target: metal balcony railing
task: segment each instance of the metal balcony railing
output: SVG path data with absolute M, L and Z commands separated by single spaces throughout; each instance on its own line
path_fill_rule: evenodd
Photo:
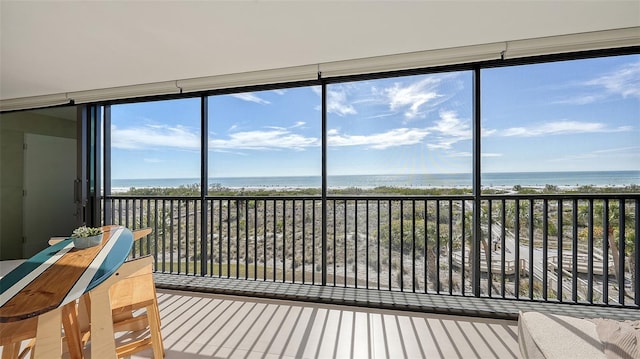
M 482 195 L 477 207 L 472 196 L 330 196 L 323 200 L 321 196 L 259 197 L 240 196 L 188 197 L 107 196 L 103 200 L 103 223 L 124 225 L 131 228 L 152 227 L 152 235 L 136 244 L 132 255 L 154 254 L 157 272 L 371 289 L 468 296 L 477 295 L 488 297 L 628 307 L 640 307 L 640 243 L 640 194 L 524 195 Z

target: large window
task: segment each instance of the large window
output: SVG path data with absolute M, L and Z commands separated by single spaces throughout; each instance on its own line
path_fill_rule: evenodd
M 154 228 L 154 241 L 138 242 L 139 253 L 155 253 L 158 271 L 251 279 L 361 287 L 430 293 L 477 293 L 508 297 L 549 298 L 603 298 L 625 304 L 625 282 L 637 283 L 637 195 L 640 179 L 640 54 L 529 64 L 495 61 L 482 68 L 467 66 L 426 74 L 402 73 L 397 76 L 334 78 L 309 82 L 315 86 L 246 89 L 243 93 L 219 92 L 182 99 L 114 105 L 105 112 L 111 125 L 106 131 L 106 174 L 116 195 L 102 199 L 105 222 Z M 583 195 L 592 192 L 617 192 L 612 197 Z M 575 290 L 586 276 L 592 288 Z M 474 188 L 475 179 L 481 179 L 481 189 Z
M 290 194 L 305 188 L 307 194 L 319 194 L 322 182 L 322 114 L 326 113 L 326 167 L 329 194 L 348 194 L 368 192 L 384 194 L 470 194 L 472 185 L 474 100 L 472 70 L 342 82 L 328 81 L 326 88 L 326 108 L 322 108 L 322 86 L 310 86 L 127 104 L 113 105 L 111 109 L 111 193 L 127 191 L 132 187 L 185 187 L 199 194 L 201 169 L 206 167 L 208 194 L 245 192 L 251 190 Z M 567 187 L 586 189 L 640 184 L 640 97 L 637 84 L 640 80 L 640 55 L 628 55 L 488 68 L 481 69 L 481 164 L 482 184 L 484 191 L 505 192 L 524 189 L 558 192 Z M 201 128 L 200 101 L 208 101 L 208 128 L 205 134 Z M 206 138 L 208 149 L 206 166 L 201 165 L 201 136 Z
M 387 191 L 399 188 L 409 188 L 425 194 L 425 189 L 463 187 L 471 190 L 472 154 L 472 72 L 449 73 L 401 77 L 336 84 L 327 87 L 328 185 L 332 191 L 357 191 L 368 190 Z
M 483 186 L 485 190 L 498 188 L 520 190 L 529 188 L 554 192 L 571 187 L 592 191 L 596 187 L 640 185 L 640 65 L 640 55 L 631 55 L 497 68 L 482 70 L 482 156 Z
M 182 194 L 199 194 L 200 174 L 200 98 L 190 98 L 177 100 L 146 102 L 111 106 L 111 180 L 112 192 L 116 193 L 129 191 L 133 188 L 146 191 L 155 188 L 183 188 Z

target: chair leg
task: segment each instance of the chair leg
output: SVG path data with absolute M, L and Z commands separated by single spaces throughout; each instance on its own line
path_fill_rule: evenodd
M 17 357 L 19 359 L 24 359 L 29 353 L 29 357 L 32 358 L 34 357 L 33 352 L 34 354 L 33 348 L 35 344 L 35 339 L 30 339 L 25 348 L 21 351 Z M 16 353 L 19 351 L 20 347 L 20 343 L 17 343 L 16 352 Z
M 90 294 L 84 294 L 79 300 L 77 305 L 78 321 L 81 334 L 90 333 L 90 321 L 91 303 Z
M 21 342 L 15 342 L 17 343 L 12 343 L 8 345 L 3 346 L 2 349 L 3 349 L 2 354 L 2 359 L 12 359 L 17 357 L 20 352 L 20 350 Z
M 158 359 L 163 358 L 165 354 L 163 342 L 161 332 L 160 317 L 158 309 L 157 302 L 153 301 L 155 302 L 147 307 L 147 312 L 150 330 L 150 332 L 152 339 L 152 345 L 154 356 L 154 358 Z

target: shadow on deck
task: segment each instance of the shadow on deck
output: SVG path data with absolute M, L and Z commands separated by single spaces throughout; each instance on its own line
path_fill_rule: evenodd
M 536 311 L 551 314 L 566 315 L 583 318 L 606 318 L 618 320 L 640 320 L 640 311 L 636 308 L 609 307 L 585 304 L 559 303 L 483 297 L 470 297 L 378 290 L 347 287 L 339 287 L 257 281 L 160 273 L 155 273 L 155 281 L 158 288 L 264 298 L 310 302 L 419 312 L 513 320 L 517 320 L 519 312 Z

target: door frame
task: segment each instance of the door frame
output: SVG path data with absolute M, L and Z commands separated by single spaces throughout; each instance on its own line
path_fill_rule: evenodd
M 76 203 L 81 215 L 83 225 L 92 226 L 102 226 L 101 213 L 102 173 L 101 169 L 102 161 L 102 126 L 103 122 L 101 116 L 104 107 L 96 105 L 81 105 L 77 107 L 78 125 L 78 155 L 76 187 Z

